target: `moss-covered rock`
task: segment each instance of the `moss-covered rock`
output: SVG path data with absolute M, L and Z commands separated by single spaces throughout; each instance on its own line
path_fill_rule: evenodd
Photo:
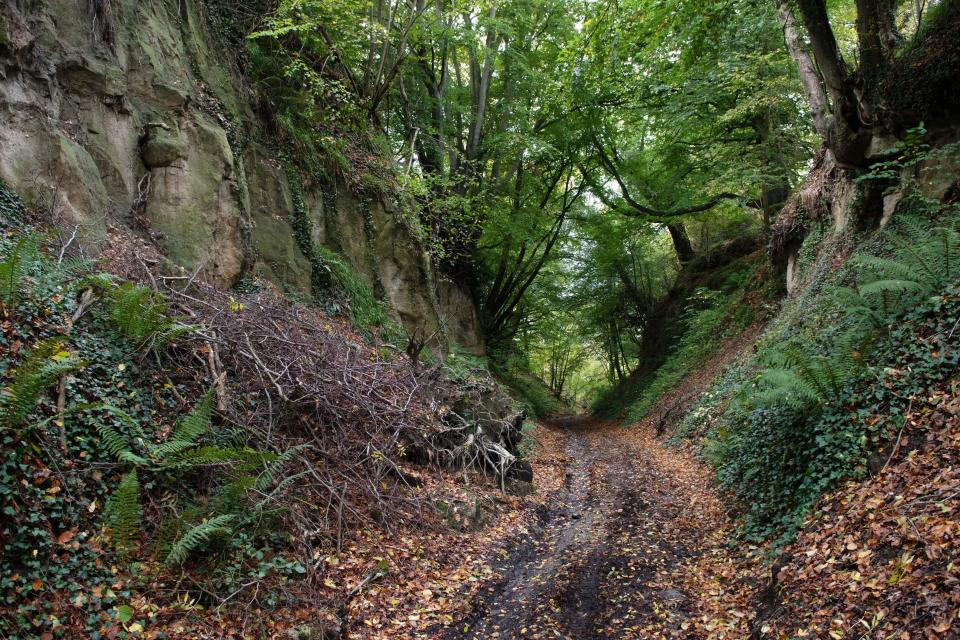
M 176 134 L 157 126 L 153 126 L 141 149 L 141 158 L 145 166 L 149 169 L 170 166 L 186 157 L 186 145 Z

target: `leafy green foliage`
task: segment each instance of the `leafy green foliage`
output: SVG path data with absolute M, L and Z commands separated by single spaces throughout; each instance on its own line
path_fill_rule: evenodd
M 390 319 L 384 303 L 376 298 L 370 288 L 359 276 L 341 255 L 325 247 L 317 246 L 315 250 L 316 258 L 329 275 L 335 291 L 339 291 L 340 295 L 346 300 L 350 317 L 356 327 L 367 330 L 377 327 L 385 327 L 390 323 Z
M 700 366 L 715 353 L 722 340 L 742 331 L 753 318 L 753 313 L 742 313 L 741 308 L 752 306 L 745 300 L 746 286 L 756 275 L 758 263 L 755 259 L 747 258 L 730 264 L 712 284 L 718 288 L 697 287 L 688 296 L 678 325 L 670 328 L 673 333 L 674 346 L 663 360 L 646 372 L 642 371 L 607 389 L 595 399 L 592 409 L 595 413 L 612 416 L 621 415 L 625 410 L 627 422 L 633 422 L 643 418 L 663 394 L 679 384 L 691 371 Z
M 63 376 L 81 367 L 84 363 L 74 355 L 64 350 L 64 342 L 53 339 L 36 344 L 25 359 L 13 372 L 11 384 L 0 391 L 0 430 L 19 428 L 34 409 L 44 393 Z
M 681 426 L 681 432 L 707 433 L 706 457 L 717 467 L 720 484 L 740 498 L 744 507 L 743 533 L 753 540 L 775 538 L 779 544 L 790 539 L 817 498 L 845 478 L 865 474 L 869 452 L 903 425 L 900 418 L 911 402 L 921 402 L 957 368 L 955 322 L 958 306 L 955 284 L 960 273 L 956 252 L 958 236 L 952 224 L 931 224 L 929 218 L 900 218 L 882 238 L 861 238 L 860 249 L 841 270 L 825 276 L 803 296 L 791 301 L 779 319 L 759 342 L 757 355 L 746 364 L 729 370 Z M 828 260 L 831 251 L 822 249 L 814 268 Z
M 26 213 L 26 209 L 20 198 L 13 192 L 9 188 L 1 179 L 0 182 L 0 230 L 13 227 L 23 223 L 23 219 Z
M 20 299 L 26 278 L 30 273 L 39 259 L 39 240 L 36 235 L 29 234 L 18 240 L 0 263 L 0 303 L 9 306 L 16 306 Z
M 109 538 L 115 549 L 124 555 L 128 555 L 136 548 L 136 541 L 141 531 L 142 510 L 140 500 L 140 487 L 137 470 L 133 469 L 124 475 L 106 505 L 106 527 Z
M 191 527 L 172 545 L 165 559 L 166 565 L 171 565 L 183 563 L 188 558 L 190 554 L 200 549 L 215 535 L 230 532 L 230 526 L 238 517 L 233 514 L 220 514 Z
M 306 210 L 304 190 L 298 169 L 290 160 L 284 160 L 283 165 L 293 199 L 293 217 L 294 236 L 300 250 L 309 259 L 311 266 L 311 288 L 314 295 L 332 314 L 347 310 L 355 327 L 362 331 L 369 331 L 375 328 L 385 329 L 388 333 L 397 334 L 400 330 L 390 317 L 383 301 L 377 299 L 369 287 L 341 255 L 326 247 L 313 243 L 313 223 Z
M 249 449 L 245 432 L 222 434 L 211 428 L 212 400 L 207 394 L 190 411 L 183 411 L 183 397 L 198 396 L 197 383 L 171 372 L 162 357 L 130 360 L 130 339 L 120 326 L 136 326 L 129 316 L 145 306 L 152 317 L 146 330 L 133 329 L 138 344 L 159 344 L 175 321 L 159 318 L 158 299 L 124 286 L 123 312 L 116 317 L 111 277 L 87 274 L 86 262 L 49 259 L 46 246 L 38 245 L 28 270 L 29 286 L 22 286 L 15 311 L 0 326 L 0 535 L 3 545 L 0 562 L 0 636 L 14 638 L 61 634 L 59 603 L 72 602 L 78 613 L 73 623 L 84 637 L 104 634 L 117 623 L 117 614 L 138 587 L 136 580 L 125 580 L 121 588 L 112 569 L 120 560 L 149 562 L 139 546 L 143 541 L 162 558 L 197 524 L 224 514 L 235 518 L 215 520 L 222 528 L 232 523 L 245 546 L 206 554 L 202 563 L 211 567 L 236 561 L 263 570 L 299 576 L 292 561 L 257 559 L 255 555 L 271 545 L 278 550 L 290 541 L 269 536 L 268 527 L 275 525 L 276 495 L 268 502 L 264 498 L 290 479 L 283 474 L 294 458 Z M 217 532 L 201 529 L 178 547 L 178 555 L 193 553 Z M 63 413 L 48 393 L 61 379 L 64 383 Z M 7 261 L 16 244 L 0 237 L 0 260 Z M 90 304 L 65 336 L 65 323 L 77 313 L 81 299 Z M 247 567 L 220 567 L 224 575 L 246 576 Z M 221 497 L 230 485 L 238 488 L 231 503 Z M 81 295 L 90 288 L 109 292 L 101 298 Z M 16 228 L 16 238 L 33 236 L 28 228 Z M 67 450 L 53 446 L 63 431 Z M 237 585 L 222 581 L 219 588 L 235 590 Z M 109 548 L 96 538 L 105 531 Z
M 157 349 L 183 336 L 195 331 L 197 327 L 178 322 L 167 315 L 166 304 L 161 295 L 146 287 L 125 282 L 115 288 L 108 290 L 107 296 L 109 301 L 111 321 L 124 337 L 138 346 L 150 349 Z
M 240 463 L 241 468 L 251 471 L 257 470 L 259 465 L 267 464 L 260 476 L 245 474 L 225 485 L 225 494 L 232 495 L 232 499 L 213 501 L 216 506 L 234 509 L 239 513 L 222 513 L 212 515 L 209 520 L 186 529 L 180 538 L 163 536 L 156 546 L 165 552 L 167 564 L 179 563 L 208 540 L 213 533 L 226 530 L 226 524 L 242 519 L 238 514 L 245 508 L 240 499 L 248 489 L 266 490 L 280 471 L 294 457 L 291 452 L 279 457 L 247 449 L 223 448 L 211 445 L 200 446 L 199 440 L 209 431 L 214 402 L 212 391 L 208 392 L 186 415 L 179 418 L 176 426 L 168 438 L 158 444 L 150 443 L 131 417 L 114 408 L 106 409 L 111 413 L 119 416 L 141 436 L 136 438 L 138 444 L 129 441 L 110 426 L 102 425 L 99 431 L 105 447 L 119 460 L 134 465 L 134 469 L 126 474 L 110 499 L 111 510 L 118 516 L 109 516 L 108 524 L 115 547 L 122 553 L 129 553 L 134 519 L 133 495 L 137 499 L 136 512 L 140 512 L 137 469 L 161 475 L 169 471 L 183 474 L 208 465 L 229 465 Z M 133 451 L 136 445 L 146 451 L 142 456 Z
M 802 413 L 781 398 L 773 400 L 751 394 L 751 384 L 733 390 L 748 401 L 732 402 L 711 427 L 706 455 L 717 466 L 720 484 L 740 497 L 745 508 L 743 534 L 756 541 L 774 537 L 779 543 L 788 542 L 817 498 L 846 478 L 866 475 L 869 452 L 882 442 L 895 437 L 910 402 L 921 401 L 956 370 L 959 363 L 956 349 L 950 349 L 952 325 L 949 317 L 960 309 L 956 288 L 946 296 L 934 298 L 905 314 L 877 344 L 871 356 L 872 367 L 846 382 L 830 404 L 807 405 Z
M 208 391 L 204 396 L 189 413 L 178 420 L 176 427 L 167 441 L 152 447 L 150 453 L 155 459 L 164 460 L 189 448 L 194 447 L 199 439 L 209 428 L 214 402 L 213 393 Z
M 893 254 L 889 257 L 862 254 L 851 259 L 851 266 L 858 271 L 855 287 L 839 287 L 828 291 L 828 303 L 832 305 L 841 319 L 842 330 L 836 332 L 826 347 L 826 355 L 814 352 L 796 341 L 772 349 L 762 357 L 765 368 L 759 375 L 760 392 L 753 399 L 761 404 L 774 405 L 780 403 L 802 410 L 835 401 L 845 385 L 866 368 L 871 345 L 894 318 L 938 291 L 942 291 L 960 272 L 960 234 L 948 227 L 930 227 L 928 222 L 907 218 L 899 221 L 900 232 L 889 235 L 888 245 Z
M 520 402 L 531 416 L 538 417 L 543 417 L 562 414 L 569 411 L 569 406 L 557 397 L 544 382 L 524 369 L 517 367 L 510 369 L 493 367 L 493 371 L 498 380 L 504 384 L 514 398 Z

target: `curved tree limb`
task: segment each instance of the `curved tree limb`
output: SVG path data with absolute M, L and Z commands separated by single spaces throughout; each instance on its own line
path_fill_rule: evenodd
M 630 194 L 626 184 L 613 160 L 608 155 L 599 140 L 595 138 L 594 142 L 601 162 L 610 173 L 619 186 L 623 200 L 627 203 L 628 208 L 617 207 L 617 211 L 625 215 L 658 218 L 674 217 L 699 213 L 712 209 L 725 200 L 745 200 L 744 196 L 728 192 L 722 192 L 699 204 L 667 210 L 658 209 L 644 205 L 633 198 Z

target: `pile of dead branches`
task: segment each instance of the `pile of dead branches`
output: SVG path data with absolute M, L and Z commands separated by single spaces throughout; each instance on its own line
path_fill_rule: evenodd
M 502 479 L 516 463 L 515 451 L 522 416 L 499 402 L 489 402 L 498 392 L 492 382 L 454 381 L 440 365 L 424 369 L 412 365 L 402 349 L 370 346 L 341 319 L 331 319 L 316 308 L 289 301 L 267 284 L 251 294 L 226 291 L 204 281 L 199 270 L 192 274 L 172 271 L 151 245 L 118 231 L 105 255 L 109 271 L 154 288 L 168 297 L 173 312 L 201 328 L 167 351 L 167 355 L 183 368 L 198 371 L 214 386 L 220 416 L 244 429 L 255 446 L 281 451 L 300 448 L 285 477 L 297 479 L 272 498 L 287 504 L 296 531 L 305 532 L 308 558 L 316 548 L 340 542 L 345 531 L 374 522 L 387 527 L 402 520 L 423 519 L 423 506 L 404 467 L 410 460 L 435 465 L 484 468 Z

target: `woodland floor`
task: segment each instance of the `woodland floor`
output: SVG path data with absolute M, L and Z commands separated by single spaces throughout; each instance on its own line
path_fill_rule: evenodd
M 542 523 L 494 569 L 501 577 L 476 595 L 472 616 L 448 631 L 445 638 L 617 638 L 700 637 L 690 608 L 691 594 L 685 593 L 685 570 L 710 546 L 704 533 L 724 526 L 725 518 L 720 500 L 710 486 L 710 476 L 690 454 L 677 448 L 664 448 L 652 425 L 642 423 L 626 430 L 617 423 L 570 416 L 543 427 L 559 437 L 550 440 L 562 448 L 566 465 L 563 485 L 541 511 Z

